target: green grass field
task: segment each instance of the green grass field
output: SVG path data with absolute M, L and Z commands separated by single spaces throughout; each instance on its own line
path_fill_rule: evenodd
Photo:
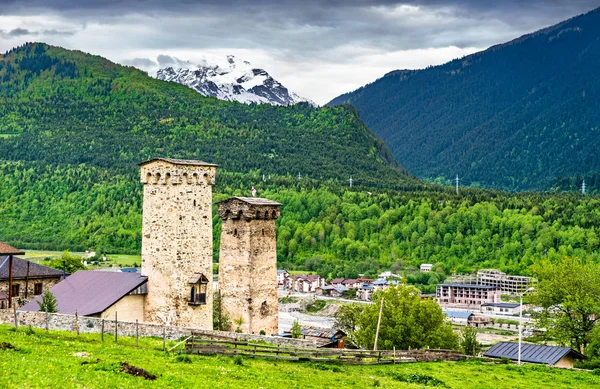
M 229 357 L 192 356 L 188 358 L 162 351 L 162 339 L 142 338 L 138 349 L 133 338 L 120 337 L 118 345 L 108 335 L 103 343 L 97 334 L 80 335 L 66 332 L 52 331 L 48 334 L 39 329 L 20 328 L 18 332 L 6 325 L 0 325 L 0 343 L 9 342 L 19 350 L 0 350 L 0 388 L 247 388 L 364 388 L 371 387 L 394 388 L 429 388 L 434 386 L 421 383 L 408 383 L 401 381 L 418 377 L 432 377 L 444 383 L 441 387 L 465 389 L 474 388 L 486 389 L 493 388 L 600 388 L 600 376 L 589 372 L 573 371 L 529 365 L 524 366 L 485 364 L 476 361 L 453 363 L 442 362 L 371 366 L 351 366 L 304 362 L 287 362 L 246 358 L 242 360 Z M 120 372 L 121 361 L 144 369 L 158 377 L 154 382 Z M 87 358 L 81 358 L 73 354 L 87 352 Z M 167 347 L 173 346 L 177 342 L 169 341 Z

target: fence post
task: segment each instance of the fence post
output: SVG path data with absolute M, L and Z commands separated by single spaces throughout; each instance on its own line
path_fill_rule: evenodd
M 115 311 L 115 330 L 114 328 L 115 336 L 115 343 L 119 342 L 118 341 L 118 320 L 117 311 Z
M 101 322 L 101 340 L 104 341 L 104 317 Z
M 393 350 L 393 364 L 397 363 L 396 362 L 396 349 L 394 345 Z
M 138 323 L 138 319 L 136 319 L 136 347 L 140 346 L 139 345 L 139 332 Z
M 78 313 L 76 309 L 75 312 L 75 323 L 77 335 L 79 336 L 80 332 L 79 334 L 79 330 Z
M 13 299 L 12 304 L 14 316 L 15 330 L 15 331 L 18 330 L 18 324 L 16 308 L 16 299 Z
M 166 351 L 166 328 L 167 327 L 163 326 L 163 351 Z
M 49 316 L 48 309 L 46 306 L 45 317 L 45 322 L 46 332 L 48 335 L 49 331 Z

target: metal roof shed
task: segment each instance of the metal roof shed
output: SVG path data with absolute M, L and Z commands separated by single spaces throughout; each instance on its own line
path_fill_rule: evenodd
M 559 367 L 565 367 L 572 368 L 575 360 L 585 359 L 586 357 L 580 353 L 568 347 L 549 346 L 522 343 L 521 360 L 523 362 L 551 365 Z M 493 358 L 507 358 L 513 360 L 518 360 L 518 343 L 514 342 L 499 342 L 487 351 L 483 356 Z

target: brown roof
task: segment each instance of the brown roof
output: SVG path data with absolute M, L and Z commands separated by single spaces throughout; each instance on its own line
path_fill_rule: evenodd
M 25 279 L 27 276 L 27 263 L 29 262 L 29 278 L 59 278 L 63 276 L 63 271 L 55 269 L 33 262 L 22 259 L 17 257 L 13 257 L 13 279 Z M 0 256 L 0 280 L 7 280 L 9 277 L 9 256 Z
M 144 162 L 140 163 L 139 166 L 143 166 L 149 163 L 151 163 L 157 161 L 162 161 L 174 164 L 182 165 L 199 166 L 211 166 L 218 167 L 218 165 L 201 161 L 199 160 L 186 160 L 182 159 L 164 158 L 160 157 L 158 158 L 154 158 Z
M 50 290 L 56 298 L 58 303 L 58 313 L 74 314 L 77 309 L 78 315 L 87 316 L 101 313 L 139 287 L 147 282 L 147 277 L 137 273 L 133 273 L 98 271 L 90 271 L 80 270 L 54 286 Z M 40 311 L 37 303 L 38 297 L 22 307 L 21 311 Z
M 330 281 L 331 284 L 336 284 L 341 283 L 346 279 L 342 278 L 336 278 Z
M 344 284 L 354 284 L 360 282 L 355 279 L 346 279 L 341 283 Z
M 9 245 L 3 242 L 0 242 L 0 255 L 22 255 L 26 254 L 24 252 Z
M 219 202 L 217 204 L 228 202 L 234 199 L 253 205 L 264 205 L 277 206 L 281 206 L 282 204 L 265 198 L 247 197 L 240 197 L 236 196 Z

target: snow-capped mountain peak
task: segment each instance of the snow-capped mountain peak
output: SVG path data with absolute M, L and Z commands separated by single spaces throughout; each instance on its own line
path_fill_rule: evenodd
M 161 80 L 176 82 L 187 86 L 206 96 L 210 96 L 229 101 L 236 101 L 244 103 L 265 103 L 275 105 L 291 105 L 301 102 L 306 102 L 312 105 L 317 105 L 309 99 L 303 98 L 292 92 L 272 77 L 263 69 L 255 68 L 247 61 L 241 60 L 233 55 L 229 55 L 224 59 L 204 59 L 196 66 L 189 69 L 168 67 L 161 69 L 157 72 L 157 78 Z

